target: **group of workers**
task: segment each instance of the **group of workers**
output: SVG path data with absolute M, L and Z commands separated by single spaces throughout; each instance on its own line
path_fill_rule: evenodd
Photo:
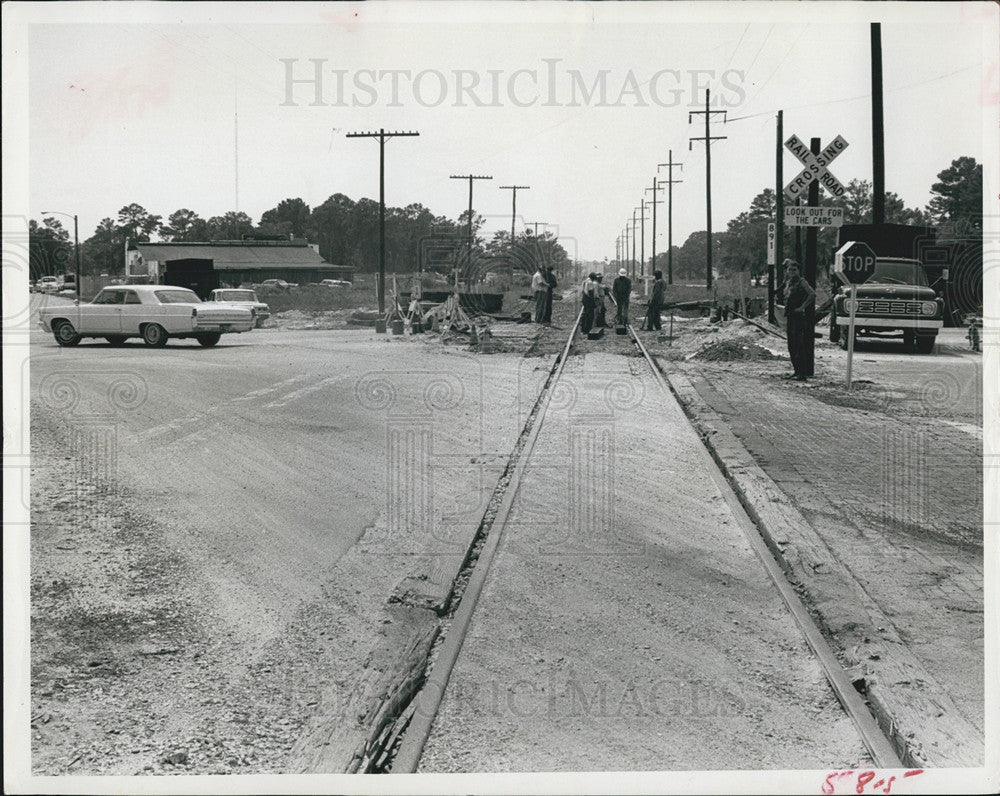
M 590 273 L 580 289 L 583 311 L 581 319 L 581 329 L 585 335 L 593 329 L 607 326 L 606 318 L 605 297 L 610 296 L 616 305 L 615 326 L 627 326 L 629 322 L 629 306 L 633 282 L 628 277 L 626 269 L 622 268 L 610 288 L 603 284 L 603 274 L 594 272 Z M 553 294 L 557 283 L 552 266 L 539 266 L 532 278 L 532 289 L 535 299 L 534 322 L 540 324 L 551 324 Z M 665 302 L 666 285 L 661 271 L 656 269 L 650 298 L 642 330 L 658 330 L 662 329 L 660 315 Z
M 610 288 L 603 284 L 603 273 L 590 273 L 582 286 L 582 297 L 583 311 L 581 319 L 581 330 L 585 335 L 593 329 L 607 326 L 605 315 L 605 296 L 610 296 L 616 305 L 615 325 L 625 327 L 629 322 L 629 307 L 632 288 L 632 282 L 628 277 L 626 269 L 622 268 Z M 660 314 L 664 304 L 666 285 L 662 277 L 662 271 L 656 269 L 650 299 L 642 327 L 643 330 L 661 330 Z

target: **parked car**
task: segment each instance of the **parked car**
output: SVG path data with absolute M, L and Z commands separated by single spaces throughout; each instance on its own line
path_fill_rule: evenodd
M 37 283 L 37 291 L 43 293 L 57 293 L 61 288 L 61 284 L 58 278 L 54 276 L 44 276 L 39 279 Z
M 323 279 L 319 284 L 322 286 L 329 287 L 342 288 L 340 287 L 348 288 L 352 287 L 352 283 L 348 280 L 334 279 Z
M 89 304 L 75 303 L 44 307 L 39 311 L 39 322 L 44 331 L 51 331 L 60 346 L 76 346 L 83 337 L 103 337 L 113 345 L 120 345 L 131 337 L 141 337 L 147 346 L 163 347 L 170 338 L 194 338 L 203 346 L 209 347 L 218 344 L 222 334 L 250 331 L 255 323 L 250 309 L 233 306 L 217 306 L 201 301 L 194 292 L 186 288 L 163 285 L 134 285 L 104 288 Z
M 242 288 L 221 288 L 212 290 L 207 301 L 215 303 L 242 307 L 250 309 L 256 325 L 258 329 L 271 314 L 268 305 L 259 300 L 254 290 Z
M 289 283 L 281 279 L 267 279 L 262 282 L 260 286 L 262 290 L 277 290 L 286 291 L 298 287 L 298 283 Z

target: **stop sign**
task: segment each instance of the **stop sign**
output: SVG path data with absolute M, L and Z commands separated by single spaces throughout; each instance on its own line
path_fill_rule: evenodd
M 867 281 L 874 274 L 876 259 L 876 253 L 865 243 L 861 242 L 849 241 L 839 248 L 835 254 L 834 267 L 834 272 L 840 280 L 846 284 L 861 284 Z

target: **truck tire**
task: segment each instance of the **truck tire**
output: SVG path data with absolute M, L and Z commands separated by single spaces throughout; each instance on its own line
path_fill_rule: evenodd
M 840 332 L 838 341 L 837 341 L 841 349 L 848 350 L 849 338 L 849 328 L 845 326 Z M 857 342 L 855 331 L 855 346 Z
M 146 345 L 152 347 L 163 347 L 167 344 L 168 336 L 166 330 L 158 324 L 150 323 L 143 327 L 142 334 L 143 340 Z
M 65 347 L 72 347 L 79 344 L 81 337 L 69 321 L 64 320 L 57 323 L 53 330 L 54 337 L 58 345 Z
M 904 348 L 908 351 L 913 350 L 916 340 L 916 335 L 914 331 L 909 329 L 904 329 L 903 334 L 903 340 Z
M 829 338 L 832 343 L 839 343 L 843 331 L 840 326 L 836 322 L 836 318 L 835 313 L 831 313 L 831 317 Z
M 929 354 L 933 352 L 934 347 L 936 340 L 936 335 L 916 335 L 916 344 L 917 352 L 921 354 Z

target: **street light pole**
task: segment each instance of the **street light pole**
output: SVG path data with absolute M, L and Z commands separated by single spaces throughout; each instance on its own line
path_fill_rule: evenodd
M 42 215 L 63 215 L 67 217 L 72 217 L 74 222 L 74 244 L 75 266 L 75 278 L 76 298 L 79 302 L 81 295 L 81 263 L 78 233 L 78 215 L 57 211 L 42 211 Z

